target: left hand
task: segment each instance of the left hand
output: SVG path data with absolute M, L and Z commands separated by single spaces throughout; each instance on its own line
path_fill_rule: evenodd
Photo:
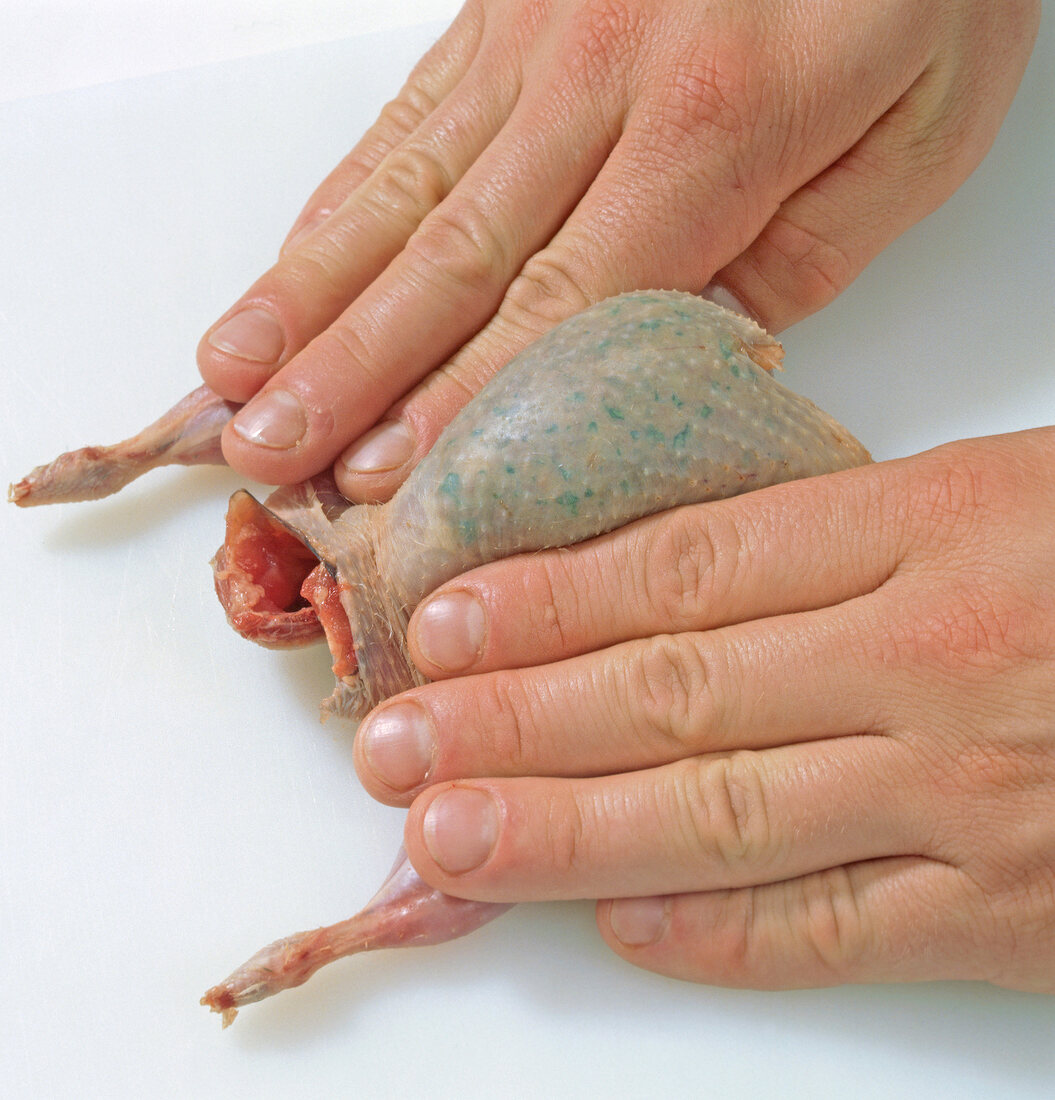
M 198 352 L 203 379 L 223 399 L 248 403 L 223 432 L 224 458 L 239 473 L 266 483 L 295 483 L 332 465 L 339 489 L 354 501 L 388 500 L 455 414 L 500 367 L 557 322 L 608 296 L 635 289 L 708 290 L 727 305 L 729 293 L 773 333 L 824 306 L 894 238 L 944 201 L 981 160 L 1014 96 L 1038 29 L 1040 0 L 834 0 L 805 4 L 798 0 L 468 0 L 452 25 L 416 67 L 395 100 L 307 202 L 280 257 L 208 331 Z
M 435 682 L 386 702 L 364 721 L 355 751 L 358 772 L 372 795 L 409 808 L 405 844 L 419 874 L 446 893 L 504 901 L 586 897 L 623 899 L 598 902 L 597 921 L 609 946 L 634 964 L 696 981 L 770 988 L 887 980 L 982 979 L 1009 987 L 1055 993 L 1055 490 L 1050 477 L 1055 427 L 1007 436 L 960 442 L 917 456 L 664 513 L 576 547 L 496 562 L 447 583 L 415 612 L 408 631 L 415 661 Z

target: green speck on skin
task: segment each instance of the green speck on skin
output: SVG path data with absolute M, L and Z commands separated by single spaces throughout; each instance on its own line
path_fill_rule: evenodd
M 624 495 L 630 495 L 631 491 L 630 484 L 627 479 L 623 479 L 620 484 L 620 487 Z
M 557 468 L 562 478 L 566 481 L 570 480 L 572 478 L 572 474 L 567 468 L 562 465 L 558 465 Z
M 598 425 L 596 421 L 590 421 L 587 425 L 587 431 L 595 433 L 598 431 Z
M 586 498 L 591 498 L 594 494 L 593 490 L 589 488 L 584 490 L 583 496 Z
M 653 319 L 652 320 L 640 322 L 638 326 L 640 330 L 655 331 L 661 326 L 661 321 Z
M 739 378 L 741 375 L 741 371 L 739 365 L 735 361 L 731 361 L 729 365 L 730 371 L 734 377 Z
M 625 416 L 622 410 L 614 406 L 606 406 L 606 411 L 611 419 L 621 421 L 625 419 Z
M 465 519 L 458 522 L 458 526 L 459 534 L 464 545 L 469 545 L 477 540 L 478 536 L 478 531 L 476 519 Z
M 558 425 L 554 423 L 548 426 L 544 430 L 544 434 L 554 434 L 559 430 Z
M 582 391 L 575 391 L 570 395 L 570 400 L 575 403 L 581 403 L 585 401 L 586 397 L 585 393 Z
M 450 472 L 443 480 L 440 486 L 440 492 L 454 499 L 459 498 L 461 487 L 461 480 L 459 475 L 454 472 Z
M 635 429 L 631 429 L 629 433 L 632 440 L 638 440 L 642 434 L 640 430 Z
M 719 340 L 719 351 L 723 358 L 728 361 L 732 357 L 736 350 L 734 343 L 728 335 L 722 335 Z
M 579 497 L 572 492 L 568 491 L 555 498 L 556 502 L 566 509 L 573 516 L 578 514 L 578 509 Z
M 705 419 L 711 416 L 714 411 L 713 407 L 708 405 L 702 405 L 697 408 L 697 414 L 701 419 Z
M 660 443 L 665 442 L 666 438 L 665 434 L 653 425 L 648 425 L 645 431 L 647 438 L 654 442 Z
M 505 465 L 505 473 L 512 475 L 516 472 L 514 465 Z
M 680 450 L 686 447 L 691 430 L 691 425 L 687 423 L 681 430 L 672 437 L 672 445 L 674 450 Z
M 471 437 L 479 437 L 483 435 L 483 428 L 476 428 L 471 431 L 470 434 Z
M 684 401 L 679 397 L 677 393 L 671 393 L 671 402 L 676 408 L 680 408 L 684 406 Z

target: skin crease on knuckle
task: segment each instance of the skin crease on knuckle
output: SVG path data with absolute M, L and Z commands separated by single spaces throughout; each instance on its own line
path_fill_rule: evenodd
M 661 758 L 679 760 L 699 742 L 701 730 L 719 724 L 716 714 L 718 705 L 710 686 L 711 678 L 701 651 L 695 646 L 693 635 L 659 635 L 639 642 L 634 647 L 634 655 L 626 665 L 625 680 L 625 706 L 632 715 L 647 756 L 655 757 L 658 745 Z
M 642 593 L 645 614 L 670 624 L 670 629 L 693 629 L 711 602 L 712 593 L 722 589 L 735 569 L 740 552 L 735 527 L 721 522 L 719 513 L 712 512 L 706 524 L 700 511 L 679 509 L 661 517 L 658 523 L 649 527 L 643 552 L 635 558 L 644 564 L 644 570 L 633 590 L 634 597 Z

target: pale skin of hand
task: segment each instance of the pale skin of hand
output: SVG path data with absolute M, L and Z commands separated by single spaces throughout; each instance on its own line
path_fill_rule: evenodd
M 1016 989 L 1055 993 L 1055 531 L 1055 488 L 1045 473 L 1055 452 L 1055 427 L 947 445 L 932 452 L 657 515 L 579 546 L 481 566 L 441 587 L 414 613 L 408 632 L 413 657 L 434 682 L 383 703 L 361 725 L 355 750 L 358 775 L 375 798 L 409 808 L 404 842 L 424 879 L 450 894 L 499 901 L 602 897 L 596 919 L 606 943 L 632 964 L 695 981 L 766 988 L 883 981 L 980 979 Z
M 198 349 L 202 377 L 223 398 L 249 404 L 224 432 L 224 456 L 235 469 L 266 484 L 298 481 L 334 463 L 338 485 L 352 501 L 387 500 L 453 416 L 510 357 L 556 322 L 606 296 L 637 288 L 721 289 L 774 332 L 815 311 L 840 292 L 887 243 L 946 199 L 984 156 L 1014 95 L 1034 41 L 1040 8 L 1038 0 L 756 0 L 469 0 L 446 34 L 415 68 L 402 92 L 310 199 L 293 227 L 279 259 L 207 333 Z

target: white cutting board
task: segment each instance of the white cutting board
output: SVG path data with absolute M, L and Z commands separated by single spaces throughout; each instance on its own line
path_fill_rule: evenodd
M 207 562 L 221 537 L 225 498 L 241 481 L 227 470 L 159 471 L 107 503 L 25 512 L 0 507 L 3 688 L 0 779 L 0 1093 L 20 1097 L 560 1096 L 1051 1097 L 1055 1075 L 1055 1001 L 971 985 L 855 988 L 772 994 L 695 987 L 630 969 L 600 945 L 589 903 L 524 906 L 464 941 L 434 949 L 363 956 L 328 968 L 302 988 L 247 1010 L 229 1031 L 196 1003 L 201 992 L 268 939 L 353 913 L 382 879 L 400 839 L 402 814 L 367 799 L 352 772 L 349 730 L 314 719 L 331 680 L 323 650 L 277 655 L 246 644 L 227 628 L 212 592 Z M 74 444 L 120 439 L 195 384 L 193 352 L 199 334 L 269 262 L 304 197 L 368 123 L 439 29 L 433 25 L 0 105 L 0 474 L 7 480 Z M 1049 20 L 1022 90 L 989 160 L 948 205 L 894 245 L 835 305 L 786 334 L 788 381 L 837 415 L 884 459 L 946 440 L 1055 421 L 1053 29 Z

